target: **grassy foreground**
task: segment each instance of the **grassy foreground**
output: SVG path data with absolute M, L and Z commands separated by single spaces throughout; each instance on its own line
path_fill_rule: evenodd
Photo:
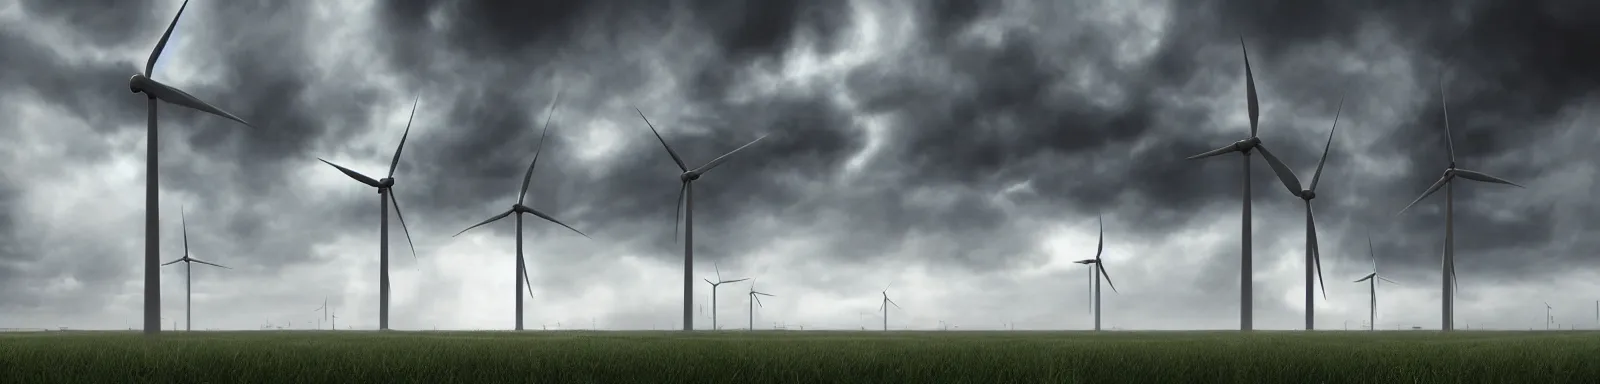
M 0 333 L 0 383 L 264 383 L 268 382 L 391 383 L 1021 383 L 1594 383 L 1600 376 L 1600 332 L 1458 332 L 1450 334 L 1416 331 L 1356 332 L 1109 332 L 1096 334 L 1084 332 L 705 332 L 690 334 L 662 332 L 394 332 L 327 331 L 167 332 L 154 340 L 133 332 L 81 332 Z

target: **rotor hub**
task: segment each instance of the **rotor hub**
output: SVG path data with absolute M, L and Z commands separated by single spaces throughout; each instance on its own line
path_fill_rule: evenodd
M 130 79 L 129 85 L 131 93 L 139 93 L 143 92 L 145 82 L 149 79 L 142 74 L 134 74 Z
M 1316 198 L 1316 193 L 1310 189 L 1306 189 L 1301 191 L 1300 196 L 1305 200 L 1311 200 Z
M 692 171 L 686 172 L 680 175 L 680 180 L 685 182 L 697 180 L 702 176 L 700 174 Z
M 1252 137 L 1247 139 L 1241 140 L 1234 144 L 1235 148 L 1242 153 L 1248 155 L 1250 151 L 1257 147 L 1262 141 L 1256 137 Z
M 388 188 L 392 187 L 395 183 L 395 179 L 392 177 L 387 177 L 379 180 L 380 188 Z

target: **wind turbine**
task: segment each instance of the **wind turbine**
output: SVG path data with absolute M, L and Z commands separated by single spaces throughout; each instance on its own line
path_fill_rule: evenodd
M 1104 270 L 1102 261 L 1103 245 L 1103 216 L 1100 219 L 1100 233 L 1095 258 L 1076 261 L 1075 263 L 1087 265 L 1091 267 L 1090 273 L 1092 278 L 1092 284 L 1094 315 L 1094 330 L 1098 331 L 1101 330 L 1101 300 L 1100 277 L 1103 275 L 1107 283 L 1117 293 L 1109 275 Z
M 1306 330 L 1314 330 L 1314 316 L 1313 277 L 1320 286 L 1324 299 L 1326 299 L 1325 280 L 1323 282 L 1320 265 L 1320 249 L 1318 243 L 1314 213 L 1311 203 L 1317 196 L 1315 191 L 1318 185 L 1337 126 L 1337 122 L 1342 110 L 1343 99 L 1342 97 L 1323 153 L 1315 172 L 1309 188 L 1303 190 L 1297 189 L 1298 185 L 1291 185 L 1286 181 L 1291 193 L 1304 201 L 1306 216 L 1306 250 L 1305 271 L 1306 285 L 1305 314 Z M 1290 174 L 1286 180 L 1294 180 L 1294 176 Z
M 323 305 L 314 310 L 314 312 L 322 312 L 324 318 L 320 321 L 326 322 L 329 314 L 327 310 L 327 302 L 326 297 Z M 319 327 L 320 330 L 320 324 Z
M 693 201 L 692 182 L 699 179 L 704 173 L 728 160 L 731 155 L 764 139 L 768 135 L 763 135 L 748 143 L 712 160 L 699 168 L 689 169 L 679 155 L 667 144 L 659 133 L 637 107 L 635 110 L 647 124 L 671 157 L 674 162 L 681 170 L 680 179 L 681 183 L 679 203 L 680 207 L 682 216 L 684 231 L 684 296 L 683 323 L 685 332 L 693 329 L 692 278 L 693 252 Z M 675 232 L 678 219 L 675 217 Z
M 1380 280 L 1396 284 L 1399 284 L 1378 274 L 1377 264 L 1374 250 L 1369 233 L 1368 237 L 1369 247 L 1369 256 L 1371 257 L 1373 265 L 1373 271 L 1362 278 L 1354 281 L 1358 283 L 1365 281 L 1369 282 L 1369 291 L 1370 295 L 1369 310 L 1369 318 L 1370 330 L 1376 331 L 1375 321 L 1376 301 L 1376 283 Z
M 1547 317 L 1546 330 L 1550 330 L 1550 326 L 1553 322 L 1553 318 L 1550 313 L 1553 308 L 1546 301 L 1545 304 L 1547 308 Z
M 399 220 L 415 259 L 416 253 L 408 229 L 405 224 L 399 203 L 393 196 L 392 189 L 395 183 L 393 176 L 409 132 L 419 98 L 414 101 L 413 107 L 400 143 L 391 161 L 391 165 L 386 177 L 380 180 L 376 180 L 357 172 L 320 158 L 317 159 L 333 167 L 346 175 L 369 186 L 377 188 L 380 199 L 380 278 L 379 331 L 388 330 L 388 313 L 390 290 L 388 267 L 389 263 L 388 250 L 388 208 L 393 200 L 396 216 Z
M 1474 181 L 1511 185 L 1522 188 L 1522 186 L 1503 179 L 1479 172 L 1456 167 L 1453 144 L 1450 134 L 1447 103 L 1444 88 L 1443 75 L 1441 70 L 1439 82 L 1445 127 L 1447 149 L 1449 163 L 1442 176 L 1420 196 L 1397 213 L 1397 217 L 1423 199 L 1443 188 L 1446 192 L 1445 203 L 1445 238 L 1441 273 L 1443 294 L 1441 302 L 1442 306 L 1441 314 L 1442 330 L 1447 331 L 1453 330 L 1453 302 L 1455 286 L 1455 273 L 1453 253 L 1453 182 L 1456 177 Z
M 516 213 L 516 270 L 514 270 L 515 330 L 520 331 L 524 329 L 523 298 L 521 290 L 526 286 L 531 299 L 532 292 L 523 252 L 523 214 L 530 214 L 567 228 L 587 238 L 589 236 L 546 214 L 524 204 L 536 163 L 542 150 L 542 145 L 548 132 L 550 118 L 553 116 L 555 106 L 561 94 L 557 93 L 555 100 L 552 102 L 539 143 L 532 161 L 524 176 L 517 202 L 513 204 L 510 209 L 506 211 L 465 229 L 452 236 L 458 236 L 472 229 L 504 218 Z
M 144 333 L 152 335 L 160 333 L 160 320 L 159 229 L 159 180 L 157 104 L 158 100 L 216 115 L 255 128 L 242 119 L 207 103 L 181 90 L 152 79 L 154 67 L 170 37 L 187 4 L 186 0 L 177 13 L 148 57 L 143 73 L 137 73 L 131 77 L 129 85 L 132 93 L 144 93 L 147 98 L 147 141 L 145 215 L 145 253 L 144 266 L 145 272 L 144 295 Z
M 1197 159 L 1211 157 L 1237 151 L 1243 155 L 1243 197 L 1241 263 L 1241 330 L 1250 331 L 1253 327 L 1252 298 L 1252 252 L 1250 166 L 1250 155 L 1252 150 L 1259 150 L 1262 156 L 1284 184 L 1294 191 L 1300 190 L 1299 183 L 1287 166 L 1272 154 L 1258 137 L 1259 104 L 1247 53 L 1241 36 L 1241 47 L 1244 51 L 1247 87 L 1247 101 L 1250 124 L 1250 136 L 1227 146 L 1189 157 L 1188 159 Z
M 707 279 L 702 279 L 707 283 L 711 285 L 712 291 L 712 307 L 711 316 L 713 324 L 713 330 L 718 330 L 717 323 L 717 303 L 716 299 L 718 286 L 722 284 L 749 280 L 749 278 L 743 278 L 731 280 L 723 280 L 720 276 L 720 270 L 714 261 L 714 267 L 716 270 L 716 274 L 719 280 L 715 282 Z
M 755 285 L 755 281 L 753 279 L 750 290 L 747 294 L 751 302 L 749 316 L 749 329 L 753 331 L 754 330 L 753 323 L 753 317 L 756 306 L 764 306 L 759 299 L 759 296 L 767 296 L 771 297 L 775 295 L 757 291 L 754 289 Z
M 886 292 L 889 286 L 887 286 L 882 292 L 882 302 L 880 307 L 880 311 L 883 312 L 883 330 L 887 332 L 888 313 L 887 307 L 890 305 L 894 305 L 898 309 L 902 308 L 899 305 L 888 298 Z M 892 286 L 891 282 L 890 286 Z
M 192 263 L 198 263 L 227 269 L 231 268 L 193 258 L 189 255 L 186 226 L 186 214 L 180 209 L 182 227 L 183 233 L 184 253 L 182 257 L 173 261 L 161 264 L 160 266 L 165 266 L 181 262 L 185 262 L 186 306 L 185 331 L 192 331 Z M 176 330 L 175 324 L 173 329 Z

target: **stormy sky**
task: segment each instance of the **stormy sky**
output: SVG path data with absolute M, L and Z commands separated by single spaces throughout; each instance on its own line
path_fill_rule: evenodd
M 1448 100 L 1456 163 L 1527 187 L 1460 181 L 1455 190 L 1458 328 L 1543 328 L 1546 301 L 1557 324 L 1595 329 L 1600 287 L 1600 203 L 1596 203 L 1600 68 L 1600 4 L 1577 0 L 1420 2 L 1416 1 L 956 1 L 950 0 L 676 1 L 197 1 L 188 5 L 153 76 L 246 119 L 256 127 L 161 103 L 159 140 L 147 142 L 144 99 L 127 88 L 181 2 L 176 0 L 0 1 L 0 328 L 139 328 L 142 309 L 145 147 L 159 145 L 162 262 L 183 255 L 180 211 L 187 215 L 190 254 L 232 270 L 196 265 L 192 273 L 195 329 L 311 328 L 325 299 L 344 328 L 377 327 L 379 209 L 377 192 L 317 160 L 325 159 L 378 178 L 385 174 L 414 102 L 419 106 L 394 178 L 416 252 L 413 258 L 398 220 L 391 218 L 392 329 L 510 329 L 513 320 L 514 224 L 510 219 L 450 236 L 512 205 L 547 118 L 552 122 L 533 179 L 529 204 L 591 235 L 592 240 L 530 216 L 523 231 L 533 294 L 525 310 L 529 328 L 670 329 L 681 323 L 684 243 L 673 235 L 679 171 L 634 108 L 641 110 L 692 169 L 766 134 L 694 183 L 696 327 L 710 328 L 710 288 L 701 279 L 752 277 L 768 296 L 754 316 L 756 328 L 856 329 L 881 327 L 880 292 L 889 285 L 891 329 L 1090 328 L 1089 268 L 1071 262 L 1095 256 L 1096 216 L 1105 218 L 1105 264 L 1118 292 L 1105 291 L 1104 326 L 1125 329 L 1238 329 L 1241 161 L 1236 154 L 1198 160 L 1184 158 L 1248 137 L 1241 36 L 1248 48 L 1260 97 L 1260 137 L 1308 186 L 1337 111 L 1338 125 L 1314 201 L 1328 298 L 1316 298 L 1318 328 L 1359 328 L 1368 317 L 1368 286 L 1354 281 L 1372 270 L 1368 237 L 1382 273 L 1400 284 L 1379 284 L 1378 327 L 1438 327 L 1444 211 L 1443 191 L 1396 216 L 1449 166 L 1442 101 Z M 1305 207 L 1252 155 L 1255 328 L 1301 329 L 1304 310 Z M 717 311 L 724 329 L 747 326 L 749 283 L 721 287 Z M 164 325 L 184 316 L 184 269 L 176 264 L 161 270 Z

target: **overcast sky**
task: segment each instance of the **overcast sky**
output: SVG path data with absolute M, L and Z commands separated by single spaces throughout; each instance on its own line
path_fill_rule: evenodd
M 1249 135 L 1239 37 L 1247 43 L 1261 100 L 1261 137 L 1308 185 L 1342 97 L 1346 97 L 1315 202 L 1328 299 L 1316 298 L 1318 328 L 1358 328 L 1369 316 L 1367 284 L 1351 282 L 1371 271 L 1369 232 L 1381 272 L 1402 285 L 1379 285 L 1378 326 L 1439 327 L 1443 192 L 1396 216 L 1448 166 L 1439 77 L 1443 74 L 1458 165 L 1523 184 L 1526 188 L 1463 181 L 1456 189 L 1457 328 L 1543 328 L 1546 301 L 1557 323 L 1596 328 L 1600 283 L 1600 203 L 1595 203 L 1600 140 L 1600 23 L 1598 3 L 1582 1 L 1455 1 L 1453 7 L 1397 1 L 801 1 L 438 1 L 194 2 L 188 6 L 153 76 L 252 122 L 257 128 L 162 103 L 159 143 L 146 142 L 144 99 L 127 88 L 181 2 L 177 0 L 58 1 L 0 0 L 0 328 L 139 328 L 142 302 L 145 147 L 160 145 L 162 262 L 182 256 L 180 209 L 187 211 L 192 256 L 234 268 L 193 268 L 196 329 L 254 329 L 269 323 L 307 329 L 325 298 L 344 327 L 377 327 L 379 206 L 376 192 L 316 160 L 320 157 L 377 177 L 385 173 L 415 99 L 421 97 L 394 188 L 417 249 L 413 259 L 397 220 L 391 219 L 392 329 L 509 329 L 513 326 L 514 224 L 510 219 L 450 237 L 512 204 L 555 94 L 562 93 L 533 181 L 532 205 L 592 235 L 592 240 L 531 217 L 524 234 L 534 296 L 525 308 L 529 328 L 670 329 L 681 323 L 683 246 L 672 234 L 679 170 L 632 107 L 641 109 L 691 168 L 770 133 L 695 183 L 695 326 L 710 328 L 710 289 L 700 278 L 753 277 L 769 296 L 754 317 L 757 328 L 878 329 L 880 291 L 892 283 L 890 328 L 1081 329 L 1092 326 L 1088 268 L 1070 262 L 1095 256 L 1096 215 L 1105 216 L 1105 265 L 1119 293 L 1105 292 L 1104 326 L 1128 329 L 1238 329 L 1241 173 L 1238 156 L 1183 160 Z M 1301 329 L 1304 312 L 1305 207 L 1253 156 L 1255 328 Z M 726 329 L 747 325 L 749 283 L 720 289 L 720 322 Z M 162 317 L 183 317 L 184 269 L 162 268 Z

